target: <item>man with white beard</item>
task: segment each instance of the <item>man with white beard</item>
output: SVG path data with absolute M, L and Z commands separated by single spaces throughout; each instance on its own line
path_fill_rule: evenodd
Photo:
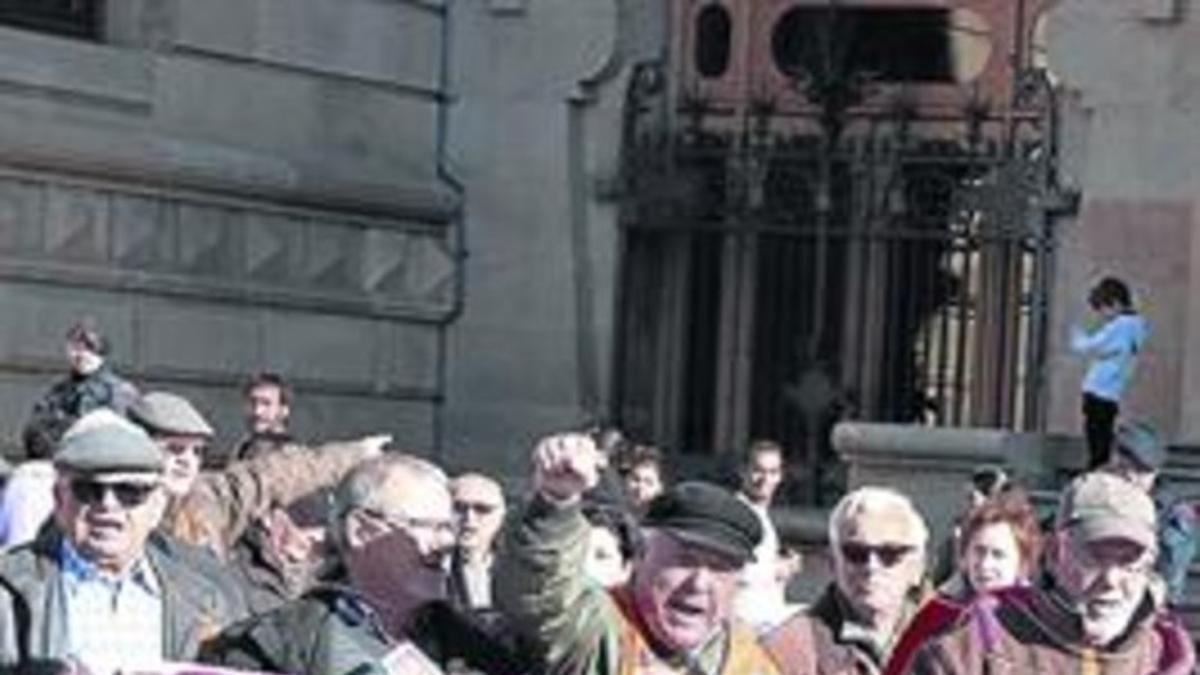
M 1177 620 L 1159 609 L 1150 590 L 1156 551 L 1155 509 L 1149 497 L 1126 480 L 1097 471 L 1078 478 L 1065 491 L 1059 505 L 1049 562 L 1052 583 L 1048 589 L 1014 587 L 979 599 L 966 613 L 971 618 L 943 636 L 931 638 L 919 651 L 909 673 L 990 673 L 1003 663 L 1012 672 L 1125 674 L 1194 672 L 1195 658 L 1189 639 Z

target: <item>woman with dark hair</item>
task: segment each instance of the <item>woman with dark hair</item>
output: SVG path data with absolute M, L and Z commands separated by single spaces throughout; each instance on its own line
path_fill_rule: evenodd
M 1035 577 L 1042 547 L 1041 534 L 1036 514 L 1023 489 L 1010 486 L 985 499 L 971 510 L 962 522 L 957 544 L 958 573 L 939 589 L 919 610 L 900 637 L 884 670 L 884 675 L 899 675 L 906 672 L 917 648 L 931 637 L 952 627 L 977 595 L 1016 585 L 1027 585 Z
M 1084 430 L 1089 452 L 1089 471 L 1107 463 L 1111 450 L 1114 422 L 1119 412 L 1119 403 L 1132 378 L 1137 356 L 1142 349 L 1148 333 L 1147 323 L 1134 309 L 1132 296 L 1126 283 L 1116 277 L 1106 277 L 1096 284 L 1089 293 L 1088 304 L 1098 317 L 1097 325 L 1090 331 L 1080 327 L 1075 328 L 1071 338 L 1071 349 L 1090 360 L 1082 384 L 1082 409 L 1084 417 Z

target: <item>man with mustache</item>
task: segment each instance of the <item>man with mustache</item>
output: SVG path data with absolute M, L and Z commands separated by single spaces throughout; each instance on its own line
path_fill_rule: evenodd
M 115 415 L 110 419 L 86 417 L 66 433 L 55 459 L 54 514 L 33 542 L 8 552 L 0 560 L 0 667 L 18 665 L 25 667 L 56 661 L 83 667 L 96 674 L 152 668 L 164 660 L 189 660 L 195 657 L 202 643 L 216 635 L 220 628 L 245 614 L 241 596 L 212 556 L 155 531 L 167 504 L 161 451 L 142 430 Z
M 644 544 L 628 582 L 607 591 L 583 574 L 590 527 L 582 514 L 581 494 L 597 484 L 601 458 L 592 439 L 582 434 L 564 434 L 543 439 L 533 453 L 535 495 L 522 512 L 501 554 L 496 591 L 499 605 L 544 657 L 546 672 L 592 675 L 694 673 L 741 675 L 775 675 L 777 671 L 749 628 L 733 619 L 731 608 L 738 574 L 762 536 L 759 520 L 748 507 L 724 489 L 700 482 L 682 482 L 650 502 L 643 521 Z
M 829 536 L 835 579 L 811 608 L 793 616 L 765 637 L 765 644 L 786 675 L 874 675 L 880 672 L 906 623 L 915 610 L 924 573 L 928 531 L 923 519 L 906 496 L 889 488 L 865 486 L 845 495 L 833 509 L 829 523 Z
M 1062 495 L 1057 513 L 1049 560 L 1051 582 L 1046 589 L 1013 587 L 979 599 L 967 610 L 968 619 L 944 635 L 931 637 L 918 651 L 908 673 L 1101 673 L 1105 675 L 1193 673 L 1195 657 L 1191 641 L 1177 619 L 1157 608 L 1150 589 L 1156 550 L 1155 510 L 1150 497 L 1126 480 L 1104 472 L 1093 472 L 1076 479 Z
M 340 675 L 390 672 L 388 664 L 397 664 L 395 672 L 419 674 L 454 665 L 492 673 L 518 673 L 512 658 L 467 617 L 458 613 L 446 602 L 448 564 L 457 529 L 447 477 L 439 467 L 414 456 L 394 452 L 358 465 L 334 490 L 329 538 L 333 548 L 334 564 L 304 596 L 227 630 L 205 656 L 208 661 L 247 670 L 314 675 Z

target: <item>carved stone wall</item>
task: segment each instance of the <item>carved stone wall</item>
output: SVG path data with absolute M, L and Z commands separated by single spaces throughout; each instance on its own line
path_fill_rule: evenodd
M 81 315 L 94 315 L 111 338 L 115 365 L 145 389 L 167 388 L 193 398 L 230 441 L 242 432 L 239 384 L 254 369 L 277 370 L 296 385 L 295 431 L 312 439 L 391 430 L 401 447 L 427 452 L 436 446 L 436 414 L 444 397 L 442 333 L 459 310 L 458 193 L 438 177 L 444 92 L 444 9 L 441 3 L 350 0 L 176 2 L 172 0 L 134 0 L 112 4 L 101 40 L 89 42 L 0 27 L 0 314 L 0 441 L 10 453 L 32 401 L 65 369 L 61 344 L 65 329 Z

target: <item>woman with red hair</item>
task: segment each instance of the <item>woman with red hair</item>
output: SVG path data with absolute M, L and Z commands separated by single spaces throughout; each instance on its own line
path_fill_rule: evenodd
M 1034 578 L 1041 555 L 1041 535 L 1035 511 L 1023 490 L 1011 487 L 988 498 L 973 508 L 962 521 L 956 548 L 958 571 L 915 615 L 899 639 L 884 670 L 883 675 L 900 675 L 906 672 L 917 647 L 933 636 L 953 626 L 977 595 L 1016 585 L 1026 585 Z

